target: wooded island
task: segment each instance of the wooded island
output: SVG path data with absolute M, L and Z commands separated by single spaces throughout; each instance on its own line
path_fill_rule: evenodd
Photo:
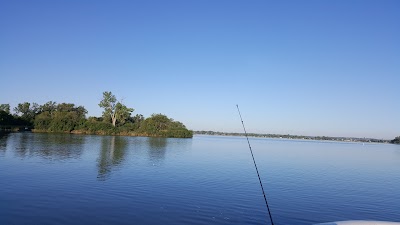
M 83 106 L 76 106 L 72 103 L 58 103 L 50 101 L 42 105 L 26 102 L 18 104 L 14 109 L 14 114 L 11 114 L 9 104 L 0 104 L 0 128 L 4 130 L 10 130 L 21 129 L 21 127 L 32 129 L 33 132 L 61 132 L 81 134 L 116 135 L 139 136 L 162 137 L 189 138 L 193 137 L 193 132 L 185 127 L 185 125 L 162 114 L 153 114 L 147 118 L 139 114 L 132 116 L 133 108 L 129 108 L 121 102 L 110 92 L 103 92 L 103 98 L 99 104 L 103 111 L 102 117 L 86 117 L 87 111 Z

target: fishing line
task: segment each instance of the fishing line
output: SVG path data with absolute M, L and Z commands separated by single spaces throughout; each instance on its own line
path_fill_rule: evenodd
M 259 173 L 255 160 L 250 143 L 248 137 L 243 120 L 240 112 L 238 104 L 237 106 L 236 104 L 238 111 L 242 124 L 248 144 L 251 154 L 253 161 L 257 174 L 262 191 L 266 205 L 266 206 L 268 210 L 269 217 L 272 225 L 274 225 L 272 217 L 269 206 L 267 200 L 265 192 L 263 186 Z

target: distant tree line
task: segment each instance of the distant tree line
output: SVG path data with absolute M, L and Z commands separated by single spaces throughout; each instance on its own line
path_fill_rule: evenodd
M 248 136 L 252 137 L 271 138 L 295 139 L 308 140 L 313 140 L 334 141 L 359 142 L 363 142 L 384 143 L 399 143 L 400 141 L 400 136 L 395 139 L 391 141 L 382 139 L 369 138 L 365 138 L 343 137 L 338 137 L 316 136 L 304 136 L 300 135 L 280 134 L 264 134 L 252 133 L 248 133 Z M 225 132 L 205 131 L 194 131 L 194 134 L 207 135 L 233 136 L 245 136 L 245 134 L 243 133 L 229 133 Z
M 395 139 L 391 140 L 391 143 L 396 144 L 400 144 L 400 136 L 396 137 Z
M 50 101 L 42 105 L 26 102 L 18 104 L 14 109 L 14 114 L 11 113 L 9 104 L 0 104 L 0 130 L 9 129 L 14 130 L 22 127 L 31 128 L 37 132 L 63 132 L 85 134 L 116 135 L 144 136 L 163 137 L 192 138 L 193 132 L 185 127 L 185 125 L 162 114 L 154 114 L 147 118 L 139 114 L 132 116 L 133 108 L 129 108 L 115 98 L 117 97 L 110 92 L 103 92 L 103 98 L 99 104 L 103 111 L 102 117 L 86 117 L 87 111 L 83 106 L 77 106 L 71 103 L 58 103 Z

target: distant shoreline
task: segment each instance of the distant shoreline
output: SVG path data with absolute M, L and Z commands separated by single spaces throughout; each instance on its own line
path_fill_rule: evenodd
M 391 141 L 390 140 L 371 138 L 365 138 L 343 137 L 338 137 L 316 136 L 311 136 L 293 135 L 285 134 L 287 135 L 275 134 L 265 134 L 251 133 L 246 134 L 250 137 L 267 138 L 285 139 L 304 140 L 311 140 L 328 141 L 351 142 L 374 143 L 391 143 Z M 210 131 L 193 131 L 193 134 L 197 135 L 201 135 L 224 136 L 245 136 L 245 134 L 243 133 L 222 132 Z

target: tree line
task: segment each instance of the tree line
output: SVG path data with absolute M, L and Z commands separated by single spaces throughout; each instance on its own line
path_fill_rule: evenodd
M 395 139 L 391 140 L 391 143 L 396 144 L 400 144 L 400 136 L 396 137 Z
M 338 137 L 316 136 L 309 136 L 295 135 L 285 134 L 287 135 L 279 134 L 265 134 L 251 133 L 246 134 L 251 137 L 273 138 L 295 139 L 310 140 L 318 140 L 339 141 L 361 142 L 383 143 L 387 143 L 400 144 L 400 136 L 392 140 L 387 140 L 371 138 L 365 138 L 343 137 Z M 225 132 L 205 131 L 194 131 L 193 130 L 194 134 L 207 135 L 231 136 L 245 136 L 245 134 L 243 133 L 229 133 Z
M 85 117 L 88 112 L 83 106 L 77 106 L 72 103 L 58 103 L 50 101 L 42 105 L 35 103 L 24 102 L 19 104 L 13 109 L 14 113 L 11 115 L 10 104 L 0 104 L 0 127 L 14 129 L 21 126 L 32 128 L 36 132 L 63 132 L 85 134 L 116 135 L 144 136 L 190 138 L 193 136 L 193 132 L 185 127 L 185 125 L 162 114 L 153 114 L 147 118 L 140 114 L 132 116 L 133 108 L 129 108 L 120 101 L 110 92 L 103 92 L 103 97 L 98 105 L 103 109 L 102 117 Z

